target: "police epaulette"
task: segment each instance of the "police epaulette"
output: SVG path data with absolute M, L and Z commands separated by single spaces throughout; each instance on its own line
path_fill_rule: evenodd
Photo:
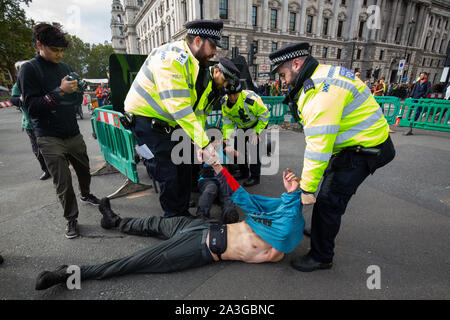
M 304 89 L 304 93 L 307 93 L 309 90 L 314 89 L 315 89 L 314 82 L 311 78 L 308 78 L 308 79 L 304 81 L 303 87 Z
M 255 101 L 256 100 L 254 100 L 250 98 L 246 97 L 245 102 L 246 103 L 250 105 L 253 105 Z

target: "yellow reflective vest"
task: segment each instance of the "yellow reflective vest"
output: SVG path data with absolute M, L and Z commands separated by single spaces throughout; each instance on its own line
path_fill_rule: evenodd
M 256 132 L 258 134 L 264 129 L 266 128 L 269 121 L 270 113 L 260 97 L 254 92 L 250 90 L 241 91 L 235 104 L 230 109 L 228 106 L 228 96 L 224 97 L 222 105 L 223 140 L 229 139 L 235 128 L 235 127 L 243 129 L 253 128 Z
M 124 102 L 125 111 L 141 116 L 161 119 L 173 127 L 180 126 L 199 147 L 204 147 L 210 142 L 203 128 L 201 120 L 197 118 L 193 110 L 197 97 L 194 84 L 199 72 L 199 62 L 193 55 L 185 41 L 177 41 L 155 48 L 147 58 L 135 78 Z
M 302 190 L 309 192 L 316 192 L 321 179 L 332 155 L 337 153 L 345 148 L 354 146 L 373 147 L 383 143 L 389 136 L 389 126 L 378 104 L 367 86 L 350 71 L 343 67 L 338 67 L 327 65 L 319 65 L 311 77 L 304 82 L 298 100 L 298 114 L 304 129 L 306 145 L 302 175 L 300 186 Z
M 214 67 L 210 67 L 208 76 L 209 80 L 208 84 L 206 88 L 199 99 L 197 106 L 195 110 L 195 113 L 198 119 L 202 121 L 203 128 L 206 128 L 207 117 L 212 111 L 215 105 L 218 105 L 220 108 L 220 102 L 223 96 L 223 90 L 216 90 L 213 77 Z

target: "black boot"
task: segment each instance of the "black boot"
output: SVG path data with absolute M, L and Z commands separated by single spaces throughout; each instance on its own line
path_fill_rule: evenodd
M 105 197 L 100 200 L 99 211 L 101 212 L 103 216 L 101 220 L 101 226 L 105 229 L 109 229 L 114 228 L 118 226 L 121 220 L 121 219 L 118 215 L 113 212 L 110 206 L 110 199 Z
M 250 187 L 256 185 L 260 183 L 260 179 L 259 178 L 255 178 L 251 177 L 247 179 L 243 184 L 244 187 Z
M 328 263 L 322 263 L 315 260 L 308 253 L 306 256 L 294 258 L 291 262 L 292 267 L 300 271 L 305 272 L 311 272 L 316 270 L 325 269 L 329 269 L 333 266 L 332 262 Z
M 66 282 L 69 276 L 67 272 L 68 265 L 64 265 L 59 267 L 54 271 L 45 271 L 38 275 L 36 282 L 35 289 L 36 290 L 44 290 L 60 283 L 62 283 Z

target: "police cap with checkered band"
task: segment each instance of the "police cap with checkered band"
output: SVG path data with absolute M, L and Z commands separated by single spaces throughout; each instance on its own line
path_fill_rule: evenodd
M 270 58 L 272 65 L 273 63 L 272 73 L 276 73 L 277 69 L 284 63 L 295 58 L 306 56 L 310 55 L 310 47 L 309 43 L 296 43 L 294 44 L 290 44 L 277 50 L 273 52 L 269 55 L 269 60 Z
M 221 34 L 223 27 L 223 22 L 214 20 L 195 20 L 187 23 L 186 25 L 187 33 L 191 35 L 198 36 L 202 37 L 207 39 L 218 47 L 221 47 Z

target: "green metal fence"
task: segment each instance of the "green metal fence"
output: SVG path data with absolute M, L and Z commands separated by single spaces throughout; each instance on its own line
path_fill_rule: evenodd
M 95 109 L 91 122 L 93 132 L 99 143 L 100 151 L 102 156 L 109 165 L 104 167 L 99 170 L 98 175 L 116 172 L 115 170 L 111 170 L 110 167 L 117 170 L 127 177 L 127 181 L 114 193 L 107 197 L 113 198 L 144 190 L 151 188 L 151 186 L 139 183 L 139 178 L 137 170 L 137 164 L 139 157 L 135 148 L 137 144 L 133 133 L 123 127 L 119 119 L 123 114 L 113 110 L 113 106 L 105 106 Z
M 450 100 L 432 99 L 413 99 L 409 98 L 403 102 L 400 114 L 401 118 L 399 125 L 401 126 L 438 131 L 450 132 Z

